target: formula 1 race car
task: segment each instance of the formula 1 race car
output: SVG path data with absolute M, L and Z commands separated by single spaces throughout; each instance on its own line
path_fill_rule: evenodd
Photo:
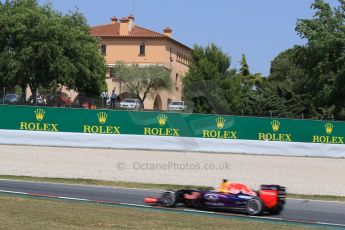
M 256 192 L 253 190 L 242 184 L 235 184 L 235 188 L 229 193 L 225 193 L 209 190 L 205 191 L 201 190 L 189 190 L 167 191 L 162 194 L 160 198 L 146 197 L 144 201 L 145 203 L 159 205 L 165 207 L 173 207 L 180 205 L 191 208 L 202 209 L 211 209 L 230 210 L 244 212 L 250 215 L 259 215 L 265 212 L 274 215 L 279 214 L 283 209 L 285 202 L 286 194 L 285 187 L 277 185 L 261 185 L 261 189 Z

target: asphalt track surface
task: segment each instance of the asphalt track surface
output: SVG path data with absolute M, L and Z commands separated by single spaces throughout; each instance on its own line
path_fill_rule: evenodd
M 64 199 L 90 202 L 111 203 L 128 206 L 136 206 L 146 208 L 148 207 L 143 203 L 143 199 L 148 196 L 159 196 L 161 191 L 154 190 L 136 189 L 114 188 L 99 186 L 69 185 L 65 184 L 49 183 L 26 182 L 22 181 L 0 180 L 0 193 L 13 194 L 51 198 Z M 283 211 L 280 215 L 272 216 L 259 217 L 267 220 L 276 221 L 283 221 L 309 224 L 324 227 L 328 227 L 340 229 L 345 229 L 345 202 L 317 201 L 298 199 L 288 199 Z M 225 213 L 226 216 L 232 216 L 248 218 L 248 216 L 244 215 Z M 223 215 L 222 213 L 204 212 L 207 214 Z M 191 210 L 177 209 L 186 212 Z

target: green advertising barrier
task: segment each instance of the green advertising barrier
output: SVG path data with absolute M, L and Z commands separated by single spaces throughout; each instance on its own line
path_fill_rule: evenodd
M 297 142 L 335 144 L 344 144 L 345 130 L 345 122 L 336 122 L 309 120 L 301 120 L 232 116 L 225 116 L 198 114 L 191 114 L 160 112 L 141 112 L 79 109 L 15 106 L 2 105 L 0 108 L 0 129 L 12 130 L 35 131 L 60 132 L 94 133 L 108 135 L 130 134 L 135 135 L 167 136 L 184 137 L 251 140 L 270 141 Z

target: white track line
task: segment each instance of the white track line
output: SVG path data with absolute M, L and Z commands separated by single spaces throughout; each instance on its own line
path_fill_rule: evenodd
M 337 224 L 324 222 L 316 222 L 317 224 L 324 225 L 328 225 L 340 227 L 345 227 L 345 225 L 341 224 Z
M 197 210 L 187 209 L 183 209 L 183 211 L 188 212 L 204 213 L 207 214 L 217 214 L 215 212 L 207 211 Z
M 275 220 L 284 220 L 282 218 L 270 217 L 255 216 L 249 216 L 249 217 L 258 219 L 262 219 Z
M 119 203 L 117 204 L 129 206 L 140 207 L 150 208 L 153 206 L 145 205 L 136 204 L 126 203 Z
M 26 195 L 30 195 L 28 193 L 22 192 L 9 191 L 5 190 L 0 190 L 1 193 L 6 193 L 15 194 Z
M 60 197 L 60 196 L 56 198 L 61 199 L 72 200 L 81 201 L 89 201 L 91 200 L 80 198 L 66 197 Z

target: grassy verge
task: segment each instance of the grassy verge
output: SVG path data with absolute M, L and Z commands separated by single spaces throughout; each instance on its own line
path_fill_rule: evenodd
M 177 190 L 180 189 L 207 189 L 211 187 L 203 186 L 182 185 L 160 184 L 156 184 L 142 183 L 132 182 L 112 181 L 98 180 L 86 179 L 82 179 L 54 178 L 40 177 L 18 176 L 0 175 L 0 179 L 19 180 L 26 181 L 43 182 L 62 183 L 69 184 L 90 185 L 105 186 L 127 188 L 152 189 L 162 190 L 171 189 Z M 312 195 L 291 194 L 288 194 L 288 198 L 306 199 L 315 200 L 336 201 L 340 201 L 345 202 L 345 197 L 343 196 Z
M 54 200 L 36 199 L 14 196 L 0 195 L 0 216 L 1 228 L 6 229 L 22 229 L 24 225 L 26 229 L 108 229 L 168 229 L 172 230 L 177 229 L 237 229 L 241 230 L 252 229 L 258 230 L 262 229 L 269 230 L 280 229 L 284 230 L 291 229 L 304 229 L 306 227 L 289 224 L 279 224 L 245 220 L 219 218 L 215 219 L 211 217 L 190 214 L 186 215 L 172 212 L 145 209 L 131 208 L 67 201 L 63 202 Z
M 0 175 L 0 179 L 19 180 L 25 181 L 44 182 L 60 183 L 71 184 L 88 185 L 105 186 L 125 188 L 129 188 L 150 189 L 160 190 L 173 189 L 181 189 L 185 188 L 190 189 L 203 189 L 209 187 L 201 186 L 181 185 L 159 184 L 142 183 L 132 182 L 115 181 L 97 180 L 90 179 L 70 178 L 58 178 L 40 177 L 20 176 L 16 176 Z
M 288 194 L 288 198 L 301 199 L 315 200 L 332 201 L 336 201 L 345 202 L 345 198 L 344 196 L 340 196 L 322 195 L 312 195 L 294 194 Z

